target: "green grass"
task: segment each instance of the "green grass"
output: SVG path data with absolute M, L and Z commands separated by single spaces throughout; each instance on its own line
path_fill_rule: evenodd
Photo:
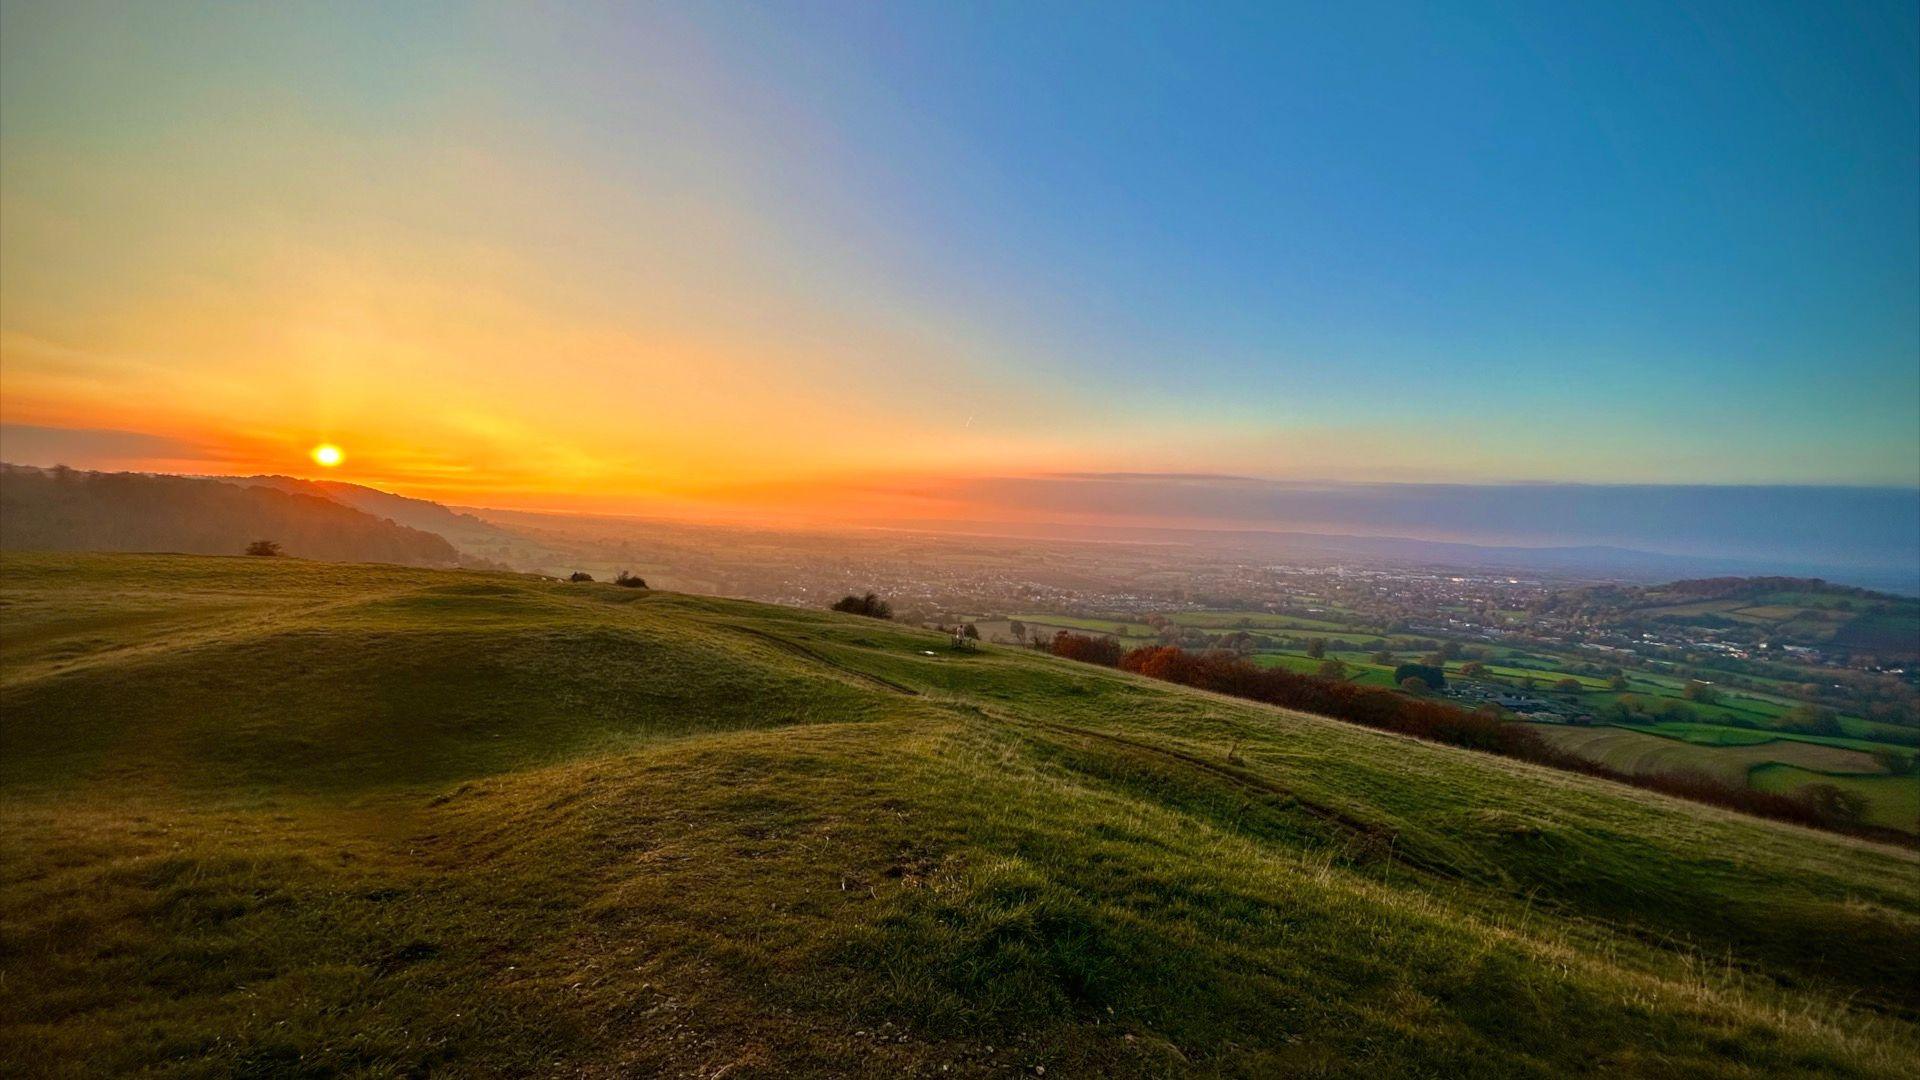
M 1774 824 L 1609 783 L 1225 699 L 1010 648 L 950 653 L 939 635 L 829 613 L 509 576 L 239 559 L 5 555 L 0 571 L 0 1075 L 1004 1075 L 1485 1076 L 1899 1076 L 1920 1053 L 1920 857 L 1910 851 Z
M 1329 651 L 1328 658 L 1336 657 L 1348 666 L 1347 681 L 1362 685 L 1389 688 L 1395 685 L 1392 675 L 1393 667 L 1374 664 L 1363 659 L 1364 653 Z M 1301 674 L 1317 675 L 1326 660 L 1308 657 L 1304 652 L 1257 652 L 1248 658 L 1262 667 L 1278 667 Z
M 1775 741 L 1802 742 L 1815 745 L 1840 747 L 1869 752 L 1886 749 L 1911 752 L 1906 749 L 1879 741 L 1841 736 L 1826 736 L 1727 726 L 1716 724 L 1682 721 L 1663 721 L 1644 725 L 1633 725 L 1634 729 L 1650 731 L 1691 742 L 1709 745 L 1749 745 Z

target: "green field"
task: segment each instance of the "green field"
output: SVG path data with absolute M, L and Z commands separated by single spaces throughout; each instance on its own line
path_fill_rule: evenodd
M 1701 725 L 1661 725 L 1654 727 L 1573 726 L 1541 723 L 1530 726 L 1560 747 L 1625 772 L 1642 774 L 1692 769 L 1768 791 L 1788 792 L 1807 783 L 1837 783 L 1858 779 L 1863 783 L 1847 785 L 1869 797 L 1869 822 L 1920 834 L 1920 817 L 1905 811 L 1920 799 L 1920 775 L 1888 776 L 1884 765 L 1863 750 L 1828 742 L 1770 737 L 1769 733 L 1707 728 Z M 1764 773 L 1768 778 L 1764 787 L 1757 778 Z
M 1886 771 L 1873 757 L 1856 750 L 1783 740 L 1771 740 L 1756 744 L 1706 744 L 1653 734 L 1644 730 L 1605 726 L 1576 726 L 1537 723 L 1530 726 L 1560 746 L 1628 773 L 1648 773 L 1693 768 L 1743 782 L 1749 769 L 1766 764 L 1788 764 L 1827 774 L 1881 774 Z
M 1851 776 L 1820 773 L 1790 765 L 1769 764 L 1756 767 L 1749 775 L 1752 786 L 1763 791 L 1790 793 L 1812 783 L 1827 783 L 1855 792 L 1864 798 L 1868 807 L 1868 822 L 1886 827 L 1910 831 L 1920 831 L 1920 776 Z
M 1606 782 L 1186 690 L 1014 648 L 950 652 L 942 635 L 830 613 L 515 576 L 233 558 L 4 555 L 0 572 L 0 1076 L 638 1075 L 1285 1076 L 1903 1076 L 1920 1056 L 1920 853 L 1759 820 Z

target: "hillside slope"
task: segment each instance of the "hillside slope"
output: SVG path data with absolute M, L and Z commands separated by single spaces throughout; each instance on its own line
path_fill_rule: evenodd
M 333 561 L 394 563 L 423 566 L 453 566 L 461 556 L 443 537 L 377 517 L 328 498 L 202 478 L 126 473 L 104 473 L 0 465 L 0 550 L 178 552 L 197 554 L 238 554 L 252 541 L 267 539 L 278 542 L 288 555 Z
M 950 652 L 940 636 L 849 616 L 515 576 L 233 558 L 0 555 L 0 1071 L 10 1075 L 644 1074 L 1135 1075 L 1902 1075 L 1920 1055 L 1920 858 L 1911 852 L 1770 824 L 1612 784 L 1184 690 L 1021 651 Z
M 442 537 L 464 555 L 493 561 L 498 569 L 526 569 L 554 562 L 557 554 L 531 538 L 490 523 L 470 513 L 459 512 L 432 501 L 402 496 L 362 485 L 338 481 L 317 481 L 277 475 L 222 478 L 225 482 L 245 486 L 256 486 L 328 499 L 378 518 Z

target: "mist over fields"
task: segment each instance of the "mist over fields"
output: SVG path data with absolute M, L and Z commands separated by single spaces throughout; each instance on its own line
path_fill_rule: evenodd
M 1920 490 L 1896 487 L 1679 485 L 1298 483 L 1219 475 L 1102 473 L 972 479 L 952 482 L 938 492 L 959 517 L 1146 529 L 1179 528 L 1398 538 L 1512 548 L 1615 548 L 1680 557 L 1668 570 L 1800 574 L 1910 594 L 1920 591 Z

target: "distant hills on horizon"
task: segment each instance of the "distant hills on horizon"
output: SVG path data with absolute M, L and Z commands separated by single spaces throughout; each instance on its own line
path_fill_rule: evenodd
M 559 552 L 526 530 L 531 522 L 583 520 L 569 516 L 449 506 L 348 482 L 265 475 L 234 477 L 92 472 L 0 464 L 0 548 L 238 554 L 253 539 L 275 539 L 291 555 L 330 561 L 373 561 L 425 566 L 468 566 L 553 572 Z M 1910 571 L 1764 559 L 1675 554 L 1606 544 L 1552 545 L 1495 545 L 1401 536 L 1357 535 L 1253 528 L 1218 529 L 954 520 L 879 522 L 868 528 L 933 535 L 980 536 L 1060 542 L 1163 544 L 1242 552 L 1251 558 L 1335 563 L 1352 561 L 1649 582 L 1693 577 L 1783 575 L 1814 578 L 1901 595 L 1920 595 L 1920 563 Z M 591 520 L 643 522 L 647 519 L 600 515 Z
M 285 554 L 324 561 L 379 562 L 428 567 L 450 567 L 463 564 L 462 553 L 444 536 L 361 511 L 338 499 L 316 494 L 201 478 L 135 473 L 104 473 L 0 464 L 0 548 L 15 550 L 161 552 L 241 555 L 251 542 L 274 541 Z

